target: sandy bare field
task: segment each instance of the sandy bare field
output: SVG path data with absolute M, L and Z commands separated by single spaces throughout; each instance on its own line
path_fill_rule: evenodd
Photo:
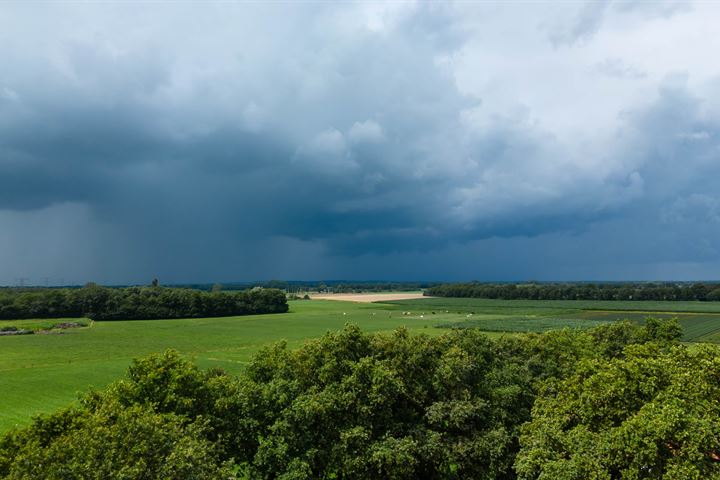
M 373 293 L 361 294 L 316 294 L 310 295 L 312 299 L 332 300 L 345 301 L 361 302 L 365 303 L 398 300 L 425 298 L 422 293 L 404 293 L 381 293 L 377 294 Z

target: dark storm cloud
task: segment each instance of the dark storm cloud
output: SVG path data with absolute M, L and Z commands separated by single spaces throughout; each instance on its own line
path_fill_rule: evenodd
M 718 261 L 711 239 L 717 234 L 717 186 L 720 105 L 710 101 L 718 72 L 687 64 L 678 76 L 676 59 L 668 52 L 668 63 L 634 64 L 643 54 L 623 58 L 616 46 L 616 24 L 630 39 L 649 17 L 682 34 L 685 11 L 668 5 L 649 10 L 622 3 L 589 2 L 586 6 L 519 12 L 499 5 L 403 4 L 145 5 L 142 14 L 122 5 L 56 4 L 42 10 L 18 4 L 0 10 L 0 130 L 0 237 L 3 283 L 20 276 L 73 276 L 75 280 L 136 281 L 158 274 L 169 282 L 279 277 L 481 277 L 472 271 L 495 277 L 611 276 L 606 264 L 613 259 L 637 259 L 639 275 L 650 275 L 674 264 Z M 611 247 L 620 227 L 627 231 L 623 255 Z M 594 50 L 595 59 L 579 61 L 577 49 Z M 542 256 L 553 258 L 557 267 L 543 272 Z M 434 261 L 420 272 L 418 254 Z M 540 56 L 554 66 L 534 63 Z M 634 82 L 644 82 L 641 97 Z

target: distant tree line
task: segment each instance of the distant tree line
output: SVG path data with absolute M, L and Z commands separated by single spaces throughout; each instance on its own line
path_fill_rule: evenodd
M 557 331 L 492 339 L 468 328 L 441 336 L 411 335 L 403 328 L 392 334 L 367 335 L 352 325 L 291 351 L 283 342 L 262 350 L 238 378 L 217 370 L 203 371 L 171 351 L 133 362 L 126 379 L 86 395 L 77 403 L 0 437 L 0 478 L 17 479 L 111 478 L 278 479 L 499 479 L 699 479 L 720 477 L 720 383 L 720 353 L 717 347 L 688 348 L 678 342 L 681 329 L 676 321 L 648 319 L 644 327 L 624 321 L 585 331 Z
M 237 292 L 208 292 L 188 289 L 170 288 L 156 286 L 148 287 L 107 288 L 92 283 L 82 288 L 70 289 L 0 289 L 0 319 L 86 317 L 96 320 L 149 319 L 202 317 L 213 317 L 286 312 L 288 308 L 285 294 L 279 290 L 258 288 Z
M 379 282 L 375 281 L 359 282 L 335 281 L 314 281 L 310 282 L 298 281 L 290 281 L 272 280 L 272 281 L 253 284 L 255 286 L 259 286 L 267 288 L 277 288 L 292 292 L 320 291 L 330 293 L 356 293 L 390 291 L 417 291 L 437 284 L 436 283 L 424 282 Z
M 372 292 L 395 291 L 415 291 L 430 287 L 433 283 L 411 282 L 395 282 L 373 283 L 364 283 L 360 282 L 356 283 L 341 283 L 326 285 L 324 290 L 334 293 L 357 293 Z
M 415 291 L 427 288 L 437 284 L 440 282 L 403 282 L 381 281 L 360 281 L 354 282 L 331 280 L 333 281 L 300 281 L 268 280 L 270 281 L 215 284 L 197 284 L 175 285 L 181 287 L 205 290 L 221 289 L 227 291 L 242 290 L 255 287 L 272 288 L 283 290 L 289 293 L 298 293 L 310 291 L 320 291 L 330 293 L 355 293 L 389 291 Z
M 438 284 L 425 290 L 425 295 L 444 297 L 462 297 L 511 300 L 515 299 L 534 300 L 624 300 L 687 301 L 720 301 L 720 285 L 715 283 L 671 284 L 500 284 L 475 283 Z

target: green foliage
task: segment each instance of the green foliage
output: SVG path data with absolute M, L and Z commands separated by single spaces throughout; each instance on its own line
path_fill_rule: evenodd
M 676 318 L 666 319 L 660 319 L 652 317 L 647 317 L 642 327 L 629 321 L 617 322 L 600 326 L 588 332 L 593 339 L 600 358 L 614 358 L 622 355 L 625 347 L 629 345 L 651 342 L 666 344 L 676 344 L 682 336 L 682 330 Z
M 717 284 L 709 284 L 697 283 L 693 284 L 647 283 L 630 284 L 626 283 L 589 284 L 582 283 L 578 284 L 571 283 L 553 284 L 490 284 L 473 282 L 475 283 L 444 284 L 433 286 L 426 290 L 426 295 L 444 297 L 463 297 L 497 299 L 558 300 L 599 300 L 622 301 L 645 301 L 649 300 L 672 301 L 711 301 L 716 298 L 712 292 L 718 289 Z
M 93 284 L 77 289 L 0 290 L 0 319 L 47 318 L 70 317 L 88 317 L 95 320 L 144 319 L 231 316 L 267 313 L 284 313 L 289 309 L 284 295 L 280 290 L 257 288 L 239 292 L 223 293 L 219 291 L 207 292 L 196 290 L 158 287 L 154 280 L 152 287 L 106 288 Z
M 680 346 L 662 350 L 656 343 L 627 347 L 625 356 L 606 361 L 595 359 L 584 362 L 574 374 L 563 380 L 549 382 L 533 409 L 533 420 L 523 428 L 521 440 L 522 449 L 515 464 L 520 479 L 582 479 L 591 478 L 660 479 L 703 479 L 720 477 L 720 440 L 717 434 L 720 429 L 720 385 L 717 381 L 720 370 L 720 360 L 717 349 L 704 347 L 691 352 Z
M 604 478 L 702 478 L 718 474 L 715 460 L 720 454 L 716 432 L 720 426 L 720 361 L 714 348 L 690 352 L 678 343 L 680 331 L 676 321 L 649 319 L 641 326 L 627 321 L 584 332 L 564 330 L 494 339 L 472 329 L 459 329 L 440 336 L 412 335 L 404 328 L 389 334 L 365 334 L 352 324 L 293 350 L 284 342 L 262 349 L 238 378 L 216 370 L 203 371 L 171 350 L 132 362 L 126 379 L 83 397 L 77 406 L 37 419 L 27 429 L 11 431 L 0 440 L 0 478 L 202 478 L 305 479 L 314 478 L 357 479 L 423 479 Z
M 215 479 L 228 476 L 229 470 L 218 458 L 211 443 L 203 439 L 203 429 L 201 425 L 187 422 L 182 418 L 173 414 L 160 414 L 139 406 L 123 406 L 108 399 L 92 409 L 67 410 L 35 422 L 31 428 L 6 435 L 0 442 L 0 476 L 9 479 L 38 479 L 57 480 L 71 478 L 94 479 L 143 479 L 174 478 Z
M 17 478 L 35 475 L 52 477 L 59 471 L 83 477 L 86 466 L 105 475 L 111 469 L 130 472 L 128 478 L 143 478 L 144 472 L 159 472 L 154 465 L 137 466 L 149 448 L 158 448 L 159 459 L 174 455 L 164 434 L 195 442 L 192 448 L 202 457 L 186 463 L 206 465 L 205 460 L 217 454 L 216 464 L 233 459 L 248 478 L 506 478 L 510 473 L 519 425 L 528 419 L 532 397 L 530 376 L 509 358 L 498 357 L 495 344 L 479 332 L 467 330 L 440 337 L 414 336 L 402 329 L 391 335 L 366 335 L 350 325 L 338 333 L 328 334 L 294 352 L 281 343 L 260 352 L 242 377 L 235 379 L 214 371 L 204 373 L 171 351 L 133 362 L 127 379 L 85 397 L 76 409 L 36 420 L 30 428 L 5 436 L 2 468 Z M 93 436 L 113 450 L 127 443 L 137 455 L 111 455 L 108 459 L 74 446 L 85 436 Z M 43 471 L 31 470 L 41 463 Z
M 708 293 L 706 297 L 708 301 L 720 301 L 720 287 L 719 287 L 712 290 Z
M 239 453 L 251 478 L 298 478 L 298 471 L 307 473 L 299 478 L 506 478 L 511 472 L 511 459 L 518 426 L 527 419 L 532 398 L 530 380 L 525 370 L 496 355 L 495 346 L 487 337 L 471 330 L 458 331 L 442 337 L 412 336 L 402 329 L 391 336 L 369 336 L 350 326 L 336 334 L 329 334 L 297 351 L 289 351 L 282 344 L 261 352 L 248 369 L 244 386 L 250 397 L 258 399 L 254 407 L 258 428 L 249 439 L 260 438 L 256 449 Z
M 103 392 L 91 392 L 82 399 L 79 406 L 45 417 L 39 417 L 28 429 L 9 432 L 0 442 L 0 475 L 4 478 L 86 478 L 90 479 L 121 478 L 135 479 L 176 478 L 215 479 L 230 476 L 229 463 L 221 460 L 229 444 L 234 446 L 235 438 L 226 434 L 224 427 L 234 416 L 228 413 L 227 402 L 236 394 L 237 382 L 218 371 L 204 372 L 172 351 L 134 361 L 128 372 L 128 379 L 115 383 Z

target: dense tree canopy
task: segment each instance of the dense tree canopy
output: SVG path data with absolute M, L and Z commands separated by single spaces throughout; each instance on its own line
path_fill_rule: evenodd
M 31 426 L 10 432 L 0 440 L 0 478 L 144 478 L 359 479 L 461 479 L 708 478 L 719 474 L 720 445 L 717 437 L 720 399 L 718 350 L 712 346 L 689 350 L 677 342 L 679 330 L 675 321 L 650 319 L 643 327 L 625 321 L 585 332 L 566 330 L 493 339 L 467 328 L 441 336 L 411 335 L 403 328 L 392 334 L 365 334 L 352 325 L 291 351 L 283 342 L 262 350 L 239 378 L 215 370 L 203 371 L 171 351 L 133 362 L 126 379 L 86 396 L 75 406 L 35 420 Z
M 584 362 L 572 376 L 546 384 L 533 409 L 533 420 L 523 427 L 520 453 L 516 464 L 520 479 L 657 479 L 662 478 L 682 480 L 720 478 L 720 373 L 720 359 L 716 348 L 702 348 L 692 352 L 680 346 L 665 351 L 654 344 L 627 347 L 625 356 L 608 361 L 593 359 Z
M 258 288 L 237 292 L 208 292 L 188 289 L 153 287 L 108 288 L 90 284 L 83 288 L 75 289 L 0 289 L 0 319 L 43 318 L 86 317 L 98 320 L 131 319 L 147 319 L 226 316 L 286 312 L 288 308 L 284 293 L 278 290 Z

